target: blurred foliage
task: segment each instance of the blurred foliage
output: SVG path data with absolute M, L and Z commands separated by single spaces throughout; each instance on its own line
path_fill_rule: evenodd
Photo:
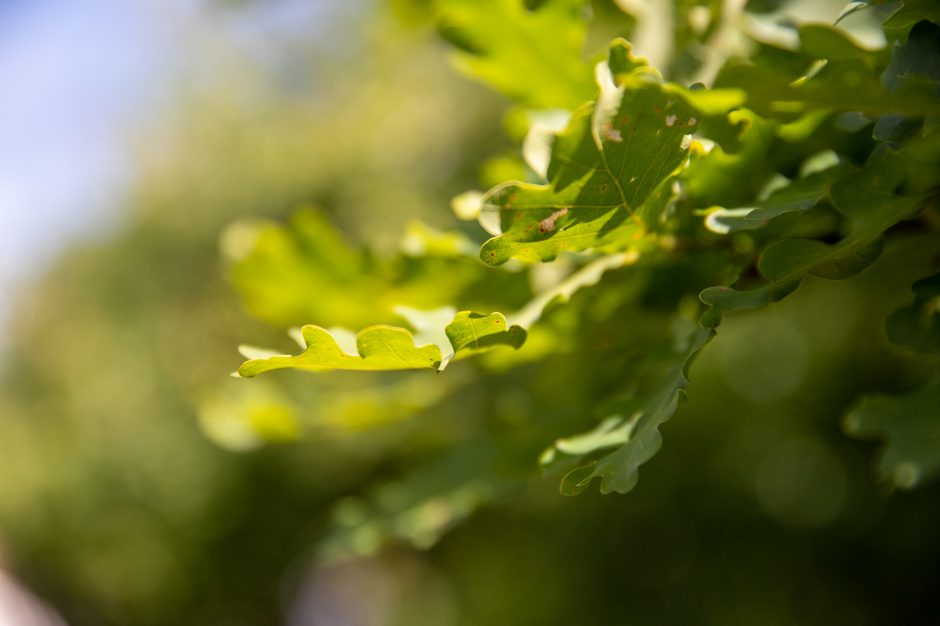
M 70 250 L 34 287 L 14 320 L 0 385 L 0 544 L 4 565 L 52 602 L 71 624 L 431 624 L 864 624 L 929 623 L 939 611 L 933 590 L 940 554 L 932 538 L 940 519 L 936 483 L 926 482 L 937 466 L 936 354 L 920 338 L 933 338 L 938 260 L 936 88 L 929 70 L 914 81 L 897 64 L 928 55 L 936 15 L 913 3 L 890 16 L 859 10 L 850 19 L 888 18 L 888 45 L 863 46 L 839 29 L 817 24 L 789 25 L 784 3 L 738 10 L 727 3 L 594 2 L 492 0 L 501 29 L 533 29 L 533 39 L 508 41 L 468 2 L 400 0 L 356 14 L 316 41 L 294 41 L 289 69 L 235 56 L 230 74 L 182 85 L 178 108 L 139 141 L 138 178 L 113 233 Z M 621 43 L 602 53 L 620 35 L 664 74 L 638 92 L 695 111 L 700 134 L 686 146 L 680 132 L 640 220 L 644 246 L 610 237 L 608 255 L 564 253 L 551 263 L 487 265 L 477 256 L 484 234 L 446 211 L 451 197 L 480 185 L 517 177 L 533 193 L 554 193 L 571 175 L 551 163 L 553 148 L 581 154 L 598 128 L 612 144 L 627 136 L 626 120 L 593 127 L 597 117 L 583 107 L 561 125 L 530 107 L 574 108 L 592 97 L 593 63 L 605 58 L 615 91 L 651 71 Z M 442 372 L 277 372 L 251 381 L 223 376 L 240 365 L 233 348 L 242 338 L 292 351 L 286 334 L 351 355 L 352 328 L 404 322 L 410 350 L 427 342 L 436 351 L 429 365 L 464 353 Z M 781 302 L 724 318 L 715 339 L 694 321 L 706 309 L 694 295 L 714 285 L 729 285 L 713 303 L 720 311 Z M 505 219 L 499 188 L 455 202 L 462 218 Z M 501 120 L 503 101 L 453 73 L 431 15 L 447 39 L 461 44 L 461 68 L 514 100 Z M 540 246 L 574 217 L 543 206 L 522 243 Z M 559 498 L 556 485 L 578 493 L 597 475 L 604 490 L 633 491 L 626 497 Z M 875 482 L 869 469 L 879 445 L 846 438 L 841 428 L 858 437 L 886 438 Z M 560 57 L 565 72 L 545 72 L 539 51 Z M 886 196 L 903 205 L 887 218 L 879 207 Z M 562 22 L 561 42 L 538 30 Z M 647 47 L 664 38 L 676 44 L 665 53 Z M 223 11 L 251 11 L 256 3 L 230 3 Z M 812 242 L 813 250 L 782 250 L 796 241 Z M 522 82 L 505 85 L 513 62 Z M 687 90 L 694 79 L 714 89 Z

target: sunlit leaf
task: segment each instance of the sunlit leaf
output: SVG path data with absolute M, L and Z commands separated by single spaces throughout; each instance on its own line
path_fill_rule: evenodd
M 406 329 L 382 325 L 367 327 L 355 335 L 355 351 L 350 346 L 342 347 L 335 334 L 319 326 L 307 325 L 302 328 L 302 335 L 306 348 L 300 355 L 273 355 L 251 358 L 239 367 L 238 375 L 249 378 L 271 370 L 289 368 L 315 372 L 335 370 L 356 370 L 377 371 L 411 369 L 436 369 L 442 360 L 441 349 L 435 345 L 415 346 L 414 337 Z
M 571 298 L 574 293 L 583 288 L 597 284 L 606 272 L 622 267 L 636 261 L 636 256 L 628 253 L 622 253 L 602 256 L 594 260 L 571 274 L 552 287 L 539 293 L 521 309 L 511 315 L 509 319 L 511 324 L 515 324 L 527 329 L 540 319 L 550 305 L 557 302 L 564 302 Z
M 240 387 L 239 393 L 218 391 L 206 397 L 200 402 L 199 411 L 200 426 L 208 438 L 218 445 L 233 451 L 251 450 L 266 444 L 298 440 L 303 432 L 296 407 L 272 387 L 256 384 Z
M 526 302 L 530 293 L 523 275 L 489 268 L 478 259 L 478 247 L 462 234 L 436 230 L 416 220 L 408 224 L 400 243 L 401 253 L 390 258 L 380 258 L 367 248 L 354 246 L 345 240 L 324 212 L 307 208 L 296 212 L 286 224 L 270 222 L 236 222 L 223 235 L 222 246 L 228 260 L 230 275 L 245 306 L 253 315 L 282 328 L 315 322 L 323 326 L 342 325 L 362 326 L 396 321 L 396 308 L 403 306 L 418 310 L 433 310 L 459 302 L 467 307 L 485 310 L 497 304 Z
M 499 313 L 484 315 L 465 311 L 457 314 L 446 328 L 446 333 L 455 353 L 467 355 L 503 345 L 518 348 L 525 342 L 526 336 L 525 330 L 518 326 L 508 326 L 506 317 Z
M 931 92 L 920 89 L 911 89 L 896 93 L 883 89 L 879 68 L 883 61 L 884 53 L 877 51 L 869 51 L 857 45 L 838 29 L 816 24 L 802 26 L 800 33 L 803 39 L 801 52 L 807 60 L 820 59 L 825 62 L 807 68 L 806 76 L 796 77 L 772 63 L 761 64 L 734 62 L 724 67 L 715 82 L 716 90 L 738 89 L 746 92 L 746 106 L 764 116 L 780 117 L 817 110 L 857 111 L 872 115 L 899 113 L 913 115 L 940 112 L 940 106 Z
M 878 64 L 883 56 L 882 50 L 871 51 L 858 44 L 846 31 L 827 25 L 815 23 L 801 24 L 799 29 L 800 45 L 801 51 L 804 55 L 829 61 L 839 61 L 860 60 L 872 67 Z
M 368 314 L 374 321 L 376 312 L 374 296 L 381 283 L 366 255 L 346 242 L 326 216 L 316 209 L 301 209 L 294 214 L 287 225 L 265 222 L 235 222 L 223 235 L 222 246 L 230 265 L 230 275 L 248 310 L 254 315 L 271 323 L 287 326 L 316 319 L 328 324 L 346 320 L 356 321 Z
M 584 18 L 585 4 L 582 0 L 547 0 L 534 10 L 527 8 L 524 0 L 434 0 L 434 9 L 442 34 L 459 48 L 458 67 L 464 71 L 527 107 L 573 109 L 593 97 L 594 89 L 590 67 L 582 58 L 586 29 Z
M 488 264 L 501 264 L 513 257 L 534 262 L 553 259 L 562 251 L 596 250 L 612 251 L 650 244 L 647 235 L 653 230 L 672 192 L 672 180 L 686 159 L 698 120 L 694 111 L 682 99 L 666 92 L 656 73 L 643 65 L 613 79 L 605 63 L 597 69 L 602 92 L 597 104 L 585 106 L 574 113 L 567 129 L 554 140 L 546 185 L 507 183 L 490 191 L 484 198 L 483 216 L 497 215 L 501 234 L 485 243 L 480 256 Z M 625 43 L 615 43 L 611 50 L 612 59 L 629 52 Z
M 451 307 L 427 312 L 400 306 L 396 311 L 416 329 L 414 334 L 406 329 L 387 325 L 372 325 L 354 334 L 345 329 L 326 329 L 311 324 L 301 328 L 299 342 L 305 351 L 298 355 L 284 355 L 244 345 L 241 350 L 248 360 L 239 367 L 237 375 L 248 378 L 271 370 L 288 368 L 314 372 L 338 370 L 383 371 L 422 369 L 443 370 L 455 355 L 465 356 L 501 346 L 519 347 L 525 342 L 526 331 L 517 325 L 509 326 L 501 313 L 483 315 L 467 311 L 456 313 Z

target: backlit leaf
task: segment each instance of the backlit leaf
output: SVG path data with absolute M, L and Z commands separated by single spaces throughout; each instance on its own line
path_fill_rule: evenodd
M 355 351 L 348 351 L 351 346 L 341 347 L 334 333 L 318 326 L 307 325 L 302 328 L 302 336 L 306 349 L 299 355 L 269 355 L 259 358 L 251 358 L 239 367 L 238 374 L 243 377 L 252 377 L 271 370 L 289 368 L 315 372 L 335 370 L 361 370 L 372 371 L 414 369 L 435 369 L 440 365 L 442 357 L 440 348 L 435 345 L 415 346 L 414 339 L 410 332 L 402 328 L 380 325 L 365 328 L 355 336 Z
M 673 180 L 688 156 L 692 134 L 698 125 L 697 113 L 680 98 L 666 91 L 655 71 L 641 65 L 626 74 L 612 77 L 606 64 L 601 64 L 597 70 L 602 93 L 597 104 L 587 105 L 575 112 L 566 130 L 555 139 L 548 171 L 548 184 L 539 185 L 511 182 L 492 189 L 484 198 L 483 215 L 498 215 L 501 234 L 485 243 L 480 256 L 488 264 L 500 264 L 512 258 L 539 262 L 555 258 L 560 252 L 585 250 L 614 251 L 651 244 L 648 234 L 653 230 L 672 192 Z M 624 43 L 613 44 L 611 57 L 621 56 L 630 49 Z
M 387 325 L 376 325 L 365 328 L 355 335 L 345 329 L 326 329 L 313 325 L 305 325 L 300 332 L 300 342 L 305 351 L 298 355 L 285 355 L 246 346 L 241 351 L 248 359 L 238 370 L 238 376 L 251 377 L 271 370 L 289 368 L 314 372 L 340 370 L 385 371 L 419 369 L 443 370 L 456 355 L 464 356 L 503 346 L 518 348 L 525 342 L 526 331 L 517 325 L 509 326 L 501 313 L 482 315 L 467 311 L 456 313 L 450 307 L 428 312 L 399 306 L 398 311 L 416 330 L 414 334 L 406 329 Z
M 464 355 L 482 351 L 502 345 L 506 345 L 518 348 L 524 343 L 526 336 L 525 330 L 518 326 L 509 326 L 505 317 L 500 313 L 485 315 L 465 311 L 457 314 L 446 328 L 446 334 L 455 352 Z
M 461 50 L 456 62 L 460 69 L 491 86 L 526 107 L 573 109 L 593 97 L 594 88 L 590 67 L 582 58 L 586 29 L 584 18 L 585 6 L 583 0 L 547 0 L 534 10 L 529 10 L 523 0 L 435 0 L 434 6 L 441 33 Z

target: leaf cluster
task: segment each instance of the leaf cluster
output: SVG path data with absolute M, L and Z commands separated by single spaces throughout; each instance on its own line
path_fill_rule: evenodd
M 940 260 L 937 229 L 940 192 L 940 12 L 932 3 L 903 2 L 879 24 L 880 46 L 865 46 L 837 23 L 777 24 L 787 37 L 773 41 L 752 26 L 758 13 L 726 14 L 713 2 L 697 7 L 711 18 L 707 27 L 682 31 L 675 61 L 656 68 L 626 38 L 616 37 L 597 53 L 584 50 L 589 32 L 585 6 L 576 0 L 547 0 L 529 8 L 520 0 L 436 0 L 433 7 L 442 35 L 456 47 L 457 68 L 505 95 L 513 107 L 508 117 L 523 145 L 512 169 L 518 177 L 457 198 L 454 212 L 482 227 L 442 234 L 420 227 L 395 258 L 379 258 L 341 243 L 325 219 L 306 212 L 288 226 L 264 225 L 231 263 L 231 273 L 249 309 L 280 325 L 306 324 L 293 332 L 303 350 L 296 356 L 249 348 L 237 374 L 246 378 L 283 367 L 319 373 L 337 370 L 443 370 L 450 361 L 478 354 L 475 365 L 459 366 L 474 386 L 487 386 L 504 371 L 565 363 L 586 369 L 561 382 L 565 394 L 587 397 L 596 414 L 560 420 L 594 425 L 574 436 L 552 419 L 514 438 L 503 426 L 483 427 L 471 443 L 495 448 L 544 449 L 539 459 L 544 475 L 559 479 L 562 493 L 574 496 L 598 478 L 601 491 L 625 493 L 636 487 L 640 468 L 662 447 L 661 425 L 674 414 L 688 384 L 691 362 L 711 342 L 721 342 L 724 318 L 784 300 L 808 282 L 843 280 L 861 274 L 879 258 L 886 245 L 916 233 L 927 237 L 934 273 Z M 940 409 L 936 396 L 938 316 L 936 274 L 913 285 L 914 300 L 886 318 L 886 340 L 919 376 L 922 386 L 861 397 L 844 422 L 850 436 L 886 438 L 879 471 L 884 481 L 908 489 L 940 471 L 940 447 L 935 440 Z M 525 475 L 525 468 L 502 473 L 488 465 L 479 471 L 488 495 Z M 366 325 L 357 332 L 328 325 L 346 320 Z M 391 315 L 406 319 L 410 328 L 382 323 Z

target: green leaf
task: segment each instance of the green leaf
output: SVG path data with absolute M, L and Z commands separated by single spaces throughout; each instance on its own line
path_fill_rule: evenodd
M 800 52 L 807 57 L 831 61 L 843 61 L 860 60 L 870 67 L 874 67 L 880 63 L 884 55 L 884 50 L 873 51 L 863 48 L 845 31 L 828 25 L 816 23 L 801 24 L 799 29 L 800 43 Z
M 672 353 L 655 388 L 646 395 L 632 397 L 620 405 L 621 412 L 604 420 L 594 429 L 584 434 L 559 440 L 541 456 L 540 462 L 546 477 L 562 477 L 560 489 L 564 495 L 576 495 L 586 489 L 594 478 L 601 478 L 600 489 L 602 493 L 618 492 L 627 493 L 635 487 L 639 474 L 639 466 L 651 459 L 661 447 L 662 438 L 658 428 L 674 414 L 684 388 L 688 385 L 687 372 L 692 359 L 714 335 L 712 331 L 699 328 L 688 335 Z
M 330 559 L 373 554 L 389 544 L 404 543 L 419 549 L 429 549 L 449 530 L 480 508 L 516 488 L 519 482 L 516 478 L 502 476 L 496 469 L 497 452 L 489 443 L 471 442 L 453 448 L 396 480 L 376 487 L 365 497 L 347 498 L 338 502 L 333 511 L 331 528 L 319 546 L 320 557 Z
M 862 10 L 871 8 L 870 0 L 855 0 L 847 3 L 842 9 L 834 22 L 834 25 L 838 25 L 842 21 L 848 17 Z
M 268 371 L 287 368 L 316 372 L 336 370 L 355 370 L 372 371 L 422 369 L 437 369 L 442 360 L 441 349 L 436 345 L 415 346 L 414 338 L 410 332 L 402 328 L 383 325 L 367 327 L 355 335 L 355 349 L 346 342 L 345 338 L 316 325 L 306 325 L 301 330 L 305 350 L 299 355 L 260 354 L 250 349 L 243 349 L 249 359 L 238 368 L 238 376 L 249 378 Z M 341 341 L 347 345 L 341 347 Z
M 765 285 L 747 292 L 724 287 L 706 288 L 700 295 L 701 300 L 711 307 L 702 317 L 701 323 L 708 327 L 718 326 L 723 315 L 745 309 L 756 308 L 781 299 L 797 288 L 806 275 L 812 274 L 831 279 L 848 278 L 866 267 L 880 255 L 883 232 L 902 220 L 912 217 L 929 198 L 929 194 L 895 195 L 894 190 L 904 182 L 909 165 L 907 153 L 883 149 L 874 156 L 864 168 L 846 175 L 834 183 L 830 194 L 834 205 L 848 219 L 849 234 L 833 246 L 816 240 L 786 239 L 772 243 L 764 249 L 758 261 L 758 271 L 768 281 Z M 940 134 L 934 133 L 925 143 L 935 143 Z
M 222 248 L 229 262 L 230 275 L 249 312 L 260 319 L 284 327 L 316 319 L 332 324 L 342 321 L 355 323 L 363 318 L 375 320 L 376 306 L 374 295 L 382 281 L 371 269 L 368 258 L 345 241 L 326 215 L 316 209 L 306 208 L 293 213 L 287 225 L 267 222 L 237 222 L 228 228 L 222 238 Z
M 586 29 L 584 0 L 545 0 L 534 10 L 529 10 L 523 0 L 436 0 L 433 5 L 442 35 L 462 50 L 457 59 L 458 68 L 491 86 L 526 107 L 539 108 L 560 108 L 572 110 L 593 97 L 594 89 L 590 67 L 582 58 Z
M 618 75 L 615 85 L 606 64 L 601 63 L 597 73 L 603 88 L 598 103 L 576 110 L 566 130 L 554 141 L 546 186 L 512 182 L 493 188 L 484 198 L 483 214 L 489 218 L 498 215 L 501 234 L 485 243 L 480 254 L 485 263 L 500 264 L 512 258 L 533 261 L 549 261 L 563 251 L 597 250 L 610 252 L 654 244 L 648 233 L 654 228 L 672 196 L 673 179 L 686 161 L 697 120 L 694 110 L 681 99 L 665 90 L 654 70 L 639 66 L 626 75 Z M 622 55 L 628 44 L 617 42 L 612 49 L 612 57 Z
M 446 335 L 453 347 L 454 352 L 467 355 L 484 351 L 499 346 L 507 345 L 517 349 L 526 341 L 526 331 L 518 326 L 508 326 L 506 318 L 500 313 L 485 315 L 464 311 L 456 315 L 453 320 L 446 328 Z
M 854 437 L 867 439 L 878 438 L 886 441 L 879 458 L 878 469 L 881 479 L 889 482 L 898 488 L 909 489 L 934 476 L 940 471 L 940 384 L 933 383 L 925 386 L 910 394 L 902 396 L 868 395 L 845 417 L 844 426 L 847 433 Z
M 443 370 L 456 355 L 465 356 L 486 351 L 501 346 L 508 346 L 518 349 L 525 341 L 526 331 L 517 325 L 509 326 L 503 314 L 481 315 L 467 311 L 456 313 L 448 307 L 432 311 L 423 311 L 399 306 L 396 311 L 416 329 L 415 335 L 403 328 L 378 324 L 365 328 L 355 335 L 346 329 L 326 329 L 313 325 L 306 325 L 301 330 L 299 342 L 305 351 L 295 356 L 278 354 L 271 351 L 244 346 L 240 349 L 247 360 L 238 370 L 238 376 L 249 378 L 271 370 L 289 368 L 314 372 L 339 370 L 380 371 L 420 369 Z
M 794 114 L 821 110 L 856 111 L 875 116 L 894 113 L 910 115 L 938 114 L 940 106 L 931 93 L 923 90 L 913 90 L 902 93 L 889 93 L 883 88 L 879 69 L 882 65 L 884 53 L 867 51 L 857 46 L 836 29 L 820 25 L 810 25 L 800 30 L 806 39 L 803 43 L 802 57 L 809 61 L 815 58 L 821 62 L 807 68 L 805 76 L 796 77 L 773 62 L 756 63 L 734 62 L 727 64 L 721 71 L 715 81 L 716 90 L 740 90 L 746 93 L 746 106 L 765 117 L 786 118 Z
M 680 178 L 684 194 L 692 205 L 740 206 L 754 197 L 763 185 L 769 164 L 766 156 L 776 140 L 779 124 L 766 120 L 746 109 L 740 109 L 729 114 L 725 119 L 733 134 L 726 143 L 737 143 L 736 149 L 732 152 L 716 144 L 708 154 L 691 162 Z
M 300 413 L 297 406 L 286 398 L 277 388 L 260 383 L 251 385 L 238 385 L 232 389 L 218 388 L 199 401 L 199 422 L 203 433 L 217 445 L 233 451 L 243 451 L 255 449 L 263 445 L 297 440 L 305 433 L 299 417 Z
M 907 43 L 903 45 L 896 45 L 893 50 L 893 57 L 891 63 L 886 69 L 882 78 L 885 88 L 892 93 L 910 93 L 926 88 L 927 93 L 937 95 L 940 84 L 940 26 L 927 21 L 921 21 L 914 26 L 910 33 Z
M 894 41 L 904 42 L 915 25 L 923 21 L 928 21 L 936 24 L 940 23 L 940 5 L 934 0 L 906 0 L 898 4 L 898 9 L 882 23 L 889 42 Z
M 770 194 L 766 199 L 755 206 L 730 209 L 719 208 L 708 215 L 706 225 L 710 230 L 723 234 L 761 228 L 774 218 L 793 212 L 804 212 L 812 208 L 828 195 L 837 168 L 832 168 L 823 172 L 817 172 L 796 180 Z
M 517 325 L 525 329 L 529 328 L 542 317 L 546 309 L 554 303 L 568 301 L 574 293 L 585 287 L 597 284 L 606 272 L 628 265 L 636 261 L 637 257 L 628 253 L 606 255 L 593 260 L 568 276 L 553 286 L 541 292 L 522 308 L 510 316 L 510 323 Z
M 923 123 L 923 119 L 918 117 L 913 117 L 901 115 L 886 115 L 879 118 L 876 123 L 872 133 L 873 138 L 880 141 L 888 141 L 897 143 L 901 143 L 916 135 L 921 130 Z
M 376 323 L 394 323 L 400 306 L 407 304 L 415 309 L 432 310 L 460 301 L 467 309 L 492 310 L 508 304 L 518 306 L 528 300 L 531 292 L 524 274 L 498 270 L 482 263 L 478 257 L 479 246 L 459 233 L 437 231 L 419 222 L 410 222 L 401 240 L 399 254 L 383 258 L 365 248 L 355 248 L 344 240 L 326 215 L 319 211 L 307 208 L 297 211 L 286 224 L 263 222 L 239 222 L 230 227 L 222 237 L 222 247 L 228 258 L 230 274 L 248 312 L 282 329 L 314 321 L 325 328 L 336 325 L 360 327 Z
M 908 349 L 920 352 L 936 353 L 940 352 L 940 272 L 916 282 L 913 286 L 915 297 L 912 303 L 895 311 L 887 318 L 885 326 L 886 334 L 891 341 Z
M 726 114 L 746 103 L 747 95 L 745 90 L 736 88 L 718 89 L 691 88 L 687 89 L 672 83 L 667 83 L 664 87 L 667 91 L 679 95 L 691 106 L 706 116 L 714 116 Z
M 404 318 L 414 330 L 414 344 L 419 345 L 436 345 L 443 356 L 438 370 L 443 370 L 453 357 L 454 353 L 444 328 L 454 317 L 457 313 L 453 307 L 443 307 L 438 309 L 427 311 L 404 306 L 400 306 L 395 309 L 396 314 Z

